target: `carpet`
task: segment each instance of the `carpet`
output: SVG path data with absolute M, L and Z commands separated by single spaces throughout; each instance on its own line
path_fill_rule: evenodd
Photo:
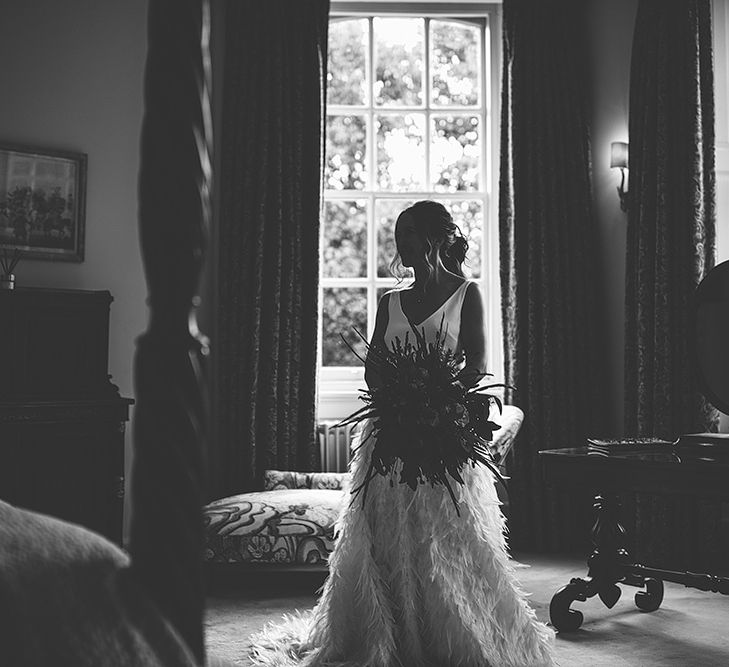
M 623 586 L 621 599 L 610 611 L 595 597 L 583 603 L 573 603 L 572 608 L 580 610 L 585 616 L 584 624 L 576 632 L 559 634 L 556 639 L 556 655 L 560 667 L 729 667 L 729 597 L 690 589 L 676 584 L 666 583 L 663 605 L 655 612 L 647 613 L 639 611 L 632 600 L 636 588 Z M 232 665 L 247 667 L 252 664 L 246 657 L 249 637 L 265 625 L 296 609 L 309 609 L 315 605 L 317 590 L 324 581 L 325 573 L 274 572 L 250 575 L 243 573 L 223 586 L 217 585 L 207 600 L 206 623 L 206 643 L 209 655 L 225 659 Z M 549 621 L 548 608 L 552 595 L 572 577 L 586 575 L 585 562 L 571 557 L 532 556 L 519 554 L 515 558 L 531 567 L 517 570 L 519 577 L 540 620 Z

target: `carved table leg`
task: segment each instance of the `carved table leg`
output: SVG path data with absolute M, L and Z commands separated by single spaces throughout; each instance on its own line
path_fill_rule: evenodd
M 619 504 L 616 498 L 597 495 L 593 506 L 596 512 L 596 518 L 592 530 L 592 540 L 594 549 L 588 560 L 588 575 L 584 578 L 574 578 L 554 595 L 550 604 L 550 619 L 553 626 L 560 631 L 569 631 L 578 629 L 583 621 L 583 613 L 569 608 L 573 601 L 584 601 L 597 594 L 608 608 L 612 608 L 620 598 L 622 592 L 616 583 L 624 583 L 636 586 L 647 585 L 647 592 L 636 593 L 636 603 L 642 610 L 653 611 L 659 607 L 663 596 L 663 586 L 660 580 L 646 579 L 636 574 L 625 575 L 633 565 L 629 554 L 625 547 L 625 531 L 618 518 Z

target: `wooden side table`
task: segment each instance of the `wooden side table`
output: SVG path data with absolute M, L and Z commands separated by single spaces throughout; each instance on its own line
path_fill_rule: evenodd
M 583 578 L 574 578 L 555 593 L 550 604 L 550 621 L 559 632 L 577 630 L 583 622 L 583 613 L 570 608 L 571 604 L 597 595 L 608 608 L 612 608 L 621 596 L 620 584 L 643 588 L 635 594 L 635 603 L 643 611 L 654 611 L 660 607 L 664 593 L 663 581 L 679 583 L 691 588 L 729 594 L 729 578 L 708 574 L 671 571 L 636 563 L 625 547 L 625 531 L 620 522 L 617 494 L 625 492 L 638 492 L 672 495 L 708 496 L 729 499 L 729 462 L 680 461 L 669 447 L 666 451 L 625 452 L 602 456 L 588 453 L 587 448 L 549 450 L 539 451 L 546 480 L 553 486 L 581 486 L 596 491 L 594 503 L 596 519 L 592 529 L 593 550 L 588 559 L 588 575 Z

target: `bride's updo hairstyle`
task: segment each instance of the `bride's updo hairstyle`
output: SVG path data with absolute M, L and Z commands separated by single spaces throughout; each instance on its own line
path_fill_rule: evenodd
M 435 268 L 432 261 L 433 250 L 437 248 L 437 253 L 446 269 L 459 276 L 464 277 L 463 266 L 469 245 L 459 227 L 455 224 L 449 211 L 440 203 L 429 200 L 423 200 L 415 203 L 403 211 L 409 213 L 415 222 L 416 231 L 426 249 L 424 260 L 427 273 L 426 284 Z M 393 275 L 401 280 L 409 274 L 402 265 L 399 253 L 397 252 L 390 265 L 390 270 Z

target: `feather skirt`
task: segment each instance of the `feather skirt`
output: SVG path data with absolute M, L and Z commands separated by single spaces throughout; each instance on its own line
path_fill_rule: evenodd
M 270 625 L 252 639 L 251 657 L 254 664 L 272 667 L 537 667 L 553 665 L 552 648 L 554 632 L 537 618 L 515 576 L 516 567 L 508 554 L 505 537 L 506 527 L 491 472 L 483 466 L 463 470 L 465 485 L 452 484 L 459 503 L 460 518 L 445 487 L 420 485 L 415 491 L 397 482 L 397 469 L 391 479 L 378 476 L 371 481 L 364 505 L 361 494 L 345 501 L 337 528 L 337 542 L 329 561 L 330 573 L 315 609 L 283 618 L 282 622 Z M 373 444 L 370 423 L 365 422 L 354 444 L 356 451 L 351 464 L 353 489 L 364 481 Z

